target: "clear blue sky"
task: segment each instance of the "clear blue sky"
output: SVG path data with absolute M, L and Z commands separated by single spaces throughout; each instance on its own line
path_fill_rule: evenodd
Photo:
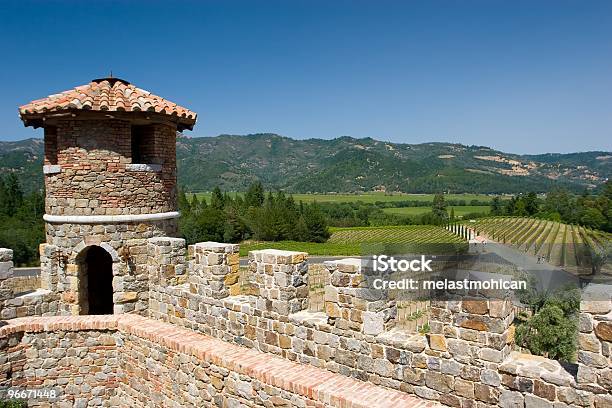
M 506 151 L 524 153 L 612 150 L 612 1 L 436 1 L 246 1 L 172 2 L 136 2 L 0 2 L 0 38 L 2 90 L 0 94 L 0 141 L 41 136 L 41 131 L 22 127 L 16 106 L 114 72 L 117 76 L 198 112 L 199 119 L 192 136 L 273 132 L 296 138 L 330 138 L 346 135 L 409 143 L 440 141 L 487 145 Z

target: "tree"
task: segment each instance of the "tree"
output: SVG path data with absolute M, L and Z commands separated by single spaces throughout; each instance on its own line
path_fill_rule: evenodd
M 525 204 L 525 209 L 528 215 L 532 215 L 536 214 L 539 210 L 539 204 L 537 196 L 538 195 L 534 192 L 529 192 L 526 196 L 522 197 Z
M 225 204 L 225 197 L 218 186 L 216 186 L 213 190 L 211 198 L 211 201 L 210 206 L 215 209 L 217 210 L 221 210 L 224 208 Z
M 448 218 L 448 214 L 446 210 L 446 205 L 445 201 L 444 196 L 443 194 L 436 194 L 433 199 L 432 206 L 432 212 L 434 216 L 439 218 L 443 220 L 445 220 Z
M 263 186 L 258 180 L 250 185 L 245 195 L 245 207 L 260 207 L 263 205 L 265 198 L 265 194 Z
M 575 206 L 569 191 L 562 189 L 555 189 L 547 194 L 543 206 L 543 211 L 547 213 L 558 213 L 563 221 L 567 223 L 575 223 L 578 221 L 575 217 Z
M 189 200 L 188 200 L 184 190 L 180 189 L 179 188 L 178 194 L 178 198 L 177 202 L 179 210 L 184 214 L 190 212 L 191 208 L 190 205 Z
M 597 246 L 591 250 L 591 257 L 592 273 L 596 274 L 600 273 L 601 269 L 612 257 L 612 245 L 610 242 L 606 242 L 600 247 Z
M 605 229 L 607 222 L 606 217 L 601 213 L 599 209 L 593 207 L 591 208 L 586 208 L 582 213 L 580 220 L 581 224 L 590 228 L 597 229 Z
M 303 216 L 308 232 L 308 242 L 324 242 L 331 236 L 326 220 L 317 204 L 314 203 L 308 207 L 306 207 Z
M 517 199 L 515 207 L 514 210 L 513 215 L 520 216 L 524 216 L 528 215 L 528 213 L 526 207 L 525 201 L 521 199 Z
M 223 235 L 225 231 L 225 224 L 226 216 L 223 211 L 209 206 L 201 211 L 196 220 L 196 229 L 198 236 L 197 241 L 212 241 L 223 242 Z
M 201 209 L 201 205 L 199 200 L 197 194 L 194 194 L 192 198 L 191 202 L 189 206 L 191 212 L 193 212 L 197 214 L 199 213 Z M 204 200 L 203 200 L 204 202 L 206 201 Z
M 232 243 L 239 242 L 243 238 L 245 229 L 240 217 L 238 210 L 235 206 L 229 205 L 226 211 L 226 217 L 223 234 L 223 242 L 228 242 Z
M 308 227 L 305 220 L 303 213 L 299 218 L 292 233 L 292 239 L 296 241 L 308 241 L 310 237 Z
M 10 173 L 4 178 L 0 192 L 0 211 L 9 216 L 13 216 L 17 211 L 23 202 L 23 193 L 19 184 L 19 181 L 14 173 Z
M 12 248 L 13 252 L 13 260 L 16 265 L 31 265 L 39 263 L 38 245 L 44 241 L 44 224 L 42 218 L 44 211 L 44 198 L 42 192 L 36 191 L 24 196 L 18 180 L 13 173 L 0 178 L 0 247 Z
M 494 196 L 491 202 L 491 215 L 497 216 L 498 215 L 502 215 L 503 211 L 501 200 L 499 196 Z
M 511 199 L 507 201 L 505 206 L 505 210 L 504 212 L 508 215 L 514 215 L 515 213 L 516 206 L 517 202 L 517 197 L 513 196 Z
M 516 338 L 517 344 L 528 349 L 534 354 L 542 355 L 552 359 L 556 359 L 569 362 L 573 361 L 576 352 L 577 322 L 577 315 L 580 308 L 580 290 L 569 285 L 552 292 L 545 291 L 537 288 L 537 280 L 533 275 L 529 275 L 527 289 L 518 292 L 520 301 L 529 306 L 533 315 L 524 322 L 516 326 Z

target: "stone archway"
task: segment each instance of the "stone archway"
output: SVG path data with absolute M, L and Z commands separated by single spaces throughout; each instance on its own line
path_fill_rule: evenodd
M 77 257 L 77 261 L 79 273 L 79 294 L 78 298 L 80 314 L 84 315 L 107 314 L 113 314 L 113 287 L 112 283 L 113 279 L 113 257 L 101 246 L 93 245 L 83 249 Z

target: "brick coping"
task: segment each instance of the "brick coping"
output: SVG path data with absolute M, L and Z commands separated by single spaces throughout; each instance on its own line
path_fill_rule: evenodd
M 145 339 L 174 351 L 191 355 L 201 360 L 253 378 L 275 387 L 336 407 L 359 408 L 393 408 L 398 407 L 411 408 L 442 407 L 439 403 L 421 399 L 413 395 L 368 383 L 319 368 L 290 361 L 283 358 L 228 343 L 185 328 L 133 314 L 119 315 L 30 317 L 8 320 L 0 329 L 0 339 L 13 333 L 28 332 L 102 330 L 116 330 Z

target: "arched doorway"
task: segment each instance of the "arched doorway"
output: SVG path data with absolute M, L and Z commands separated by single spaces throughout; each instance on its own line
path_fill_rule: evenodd
M 113 278 L 112 267 L 113 261 L 111 255 L 105 250 L 99 246 L 94 245 L 86 248 L 79 256 L 79 297 L 80 313 L 92 315 L 113 313 L 113 289 L 112 282 Z

